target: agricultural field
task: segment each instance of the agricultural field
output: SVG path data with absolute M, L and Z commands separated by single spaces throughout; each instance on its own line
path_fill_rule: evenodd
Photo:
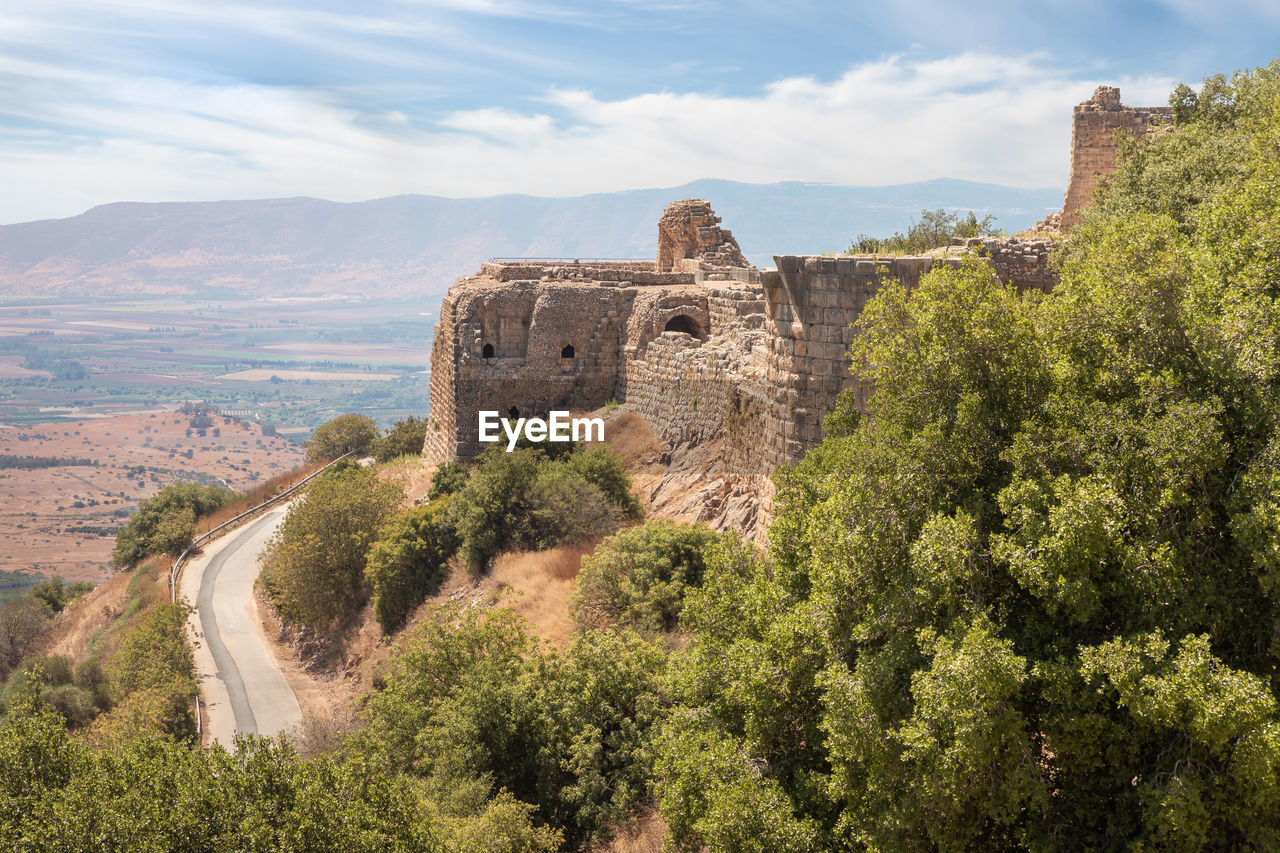
M 277 428 L 281 433 L 304 437 L 319 423 L 344 412 L 360 412 L 388 425 L 401 417 L 427 413 L 430 343 L 440 298 L 417 302 L 377 302 L 354 299 L 204 301 L 158 300 L 149 301 L 0 299 L 0 423 L 17 424 L 98 417 L 193 401 Z
M 439 300 L 433 303 L 371 302 L 361 300 L 149 301 L 53 301 L 0 299 L 0 570 L 99 582 L 107 577 L 115 530 L 140 502 L 170 483 L 182 480 L 243 488 L 298 466 L 304 457 L 301 444 L 315 427 L 338 414 L 359 411 L 387 426 L 403 416 L 427 414 L 430 346 Z M 193 419 L 193 410 L 212 412 L 212 426 Z
M 185 481 L 242 489 L 298 466 L 303 460 L 302 447 L 284 436 L 265 434 L 261 425 L 230 417 L 214 416 L 212 428 L 195 428 L 192 416 L 164 408 L 150 413 L 24 426 L 0 426 L 0 570 L 59 575 L 67 579 L 99 582 L 107 577 L 115 530 L 142 501 L 170 483 Z

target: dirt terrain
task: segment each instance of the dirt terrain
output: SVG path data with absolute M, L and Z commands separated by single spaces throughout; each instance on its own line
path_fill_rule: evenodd
M 73 580 L 103 581 L 110 575 L 109 562 L 115 538 L 111 532 L 144 500 L 170 484 L 181 480 L 224 485 L 239 490 L 296 467 L 304 460 L 301 447 L 279 436 L 265 436 L 258 425 L 219 416 L 203 437 L 189 425 L 190 418 L 175 410 L 27 426 L 0 426 L 0 455 L 23 457 L 56 457 L 61 465 L 34 468 L 0 467 L 0 569 L 39 571 Z M 67 464 L 88 461 L 97 464 Z

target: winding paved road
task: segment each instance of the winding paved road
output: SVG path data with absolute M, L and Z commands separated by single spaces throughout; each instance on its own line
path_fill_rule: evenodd
M 212 740 L 231 747 L 235 733 L 277 734 L 303 722 L 301 708 L 261 628 L 253 592 L 254 583 L 260 571 L 258 556 L 288 511 L 286 503 L 208 545 L 204 553 L 184 566 L 180 583 L 181 595 L 196 606 L 189 623 L 197 639 L 195 662 L 203 701 L 204 725 Z

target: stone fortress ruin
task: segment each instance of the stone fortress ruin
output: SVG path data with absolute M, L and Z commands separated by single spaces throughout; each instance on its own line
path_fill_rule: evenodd
M 962 253 L 979 252 L 1004 282 L 1020 289 L 1051 290 L 1057 278 L 1048 265 L 1050 238 L 974 238 L 920 257 L 775 255 L 775 269 L 754 269 L 705 199 L 672 202 L 660 218 L 655 262 L 592 260 L 492 260 L 451 288 L 442 306 L 432 351 L 431 420 L 423 453 L 435 461 L 473 457 L 483 448 L 478 439 L 478 411 L 495 409 L 505 416 L 547 416 L 551 410 L 592 411 L 614 400 L 643 416 L 668 451 L 716 443 L 714 469 L 706 473 L 718 483 L 703 520 L 758 534 L 768 513 L 772 472 L 795 462 L 822 440 L 822 422 L 843 390 L 852 389 L 861 410 L 869 393 L 850 372 L 847 351 L 854 322 L 885 279 L 897 279 L 910 289 L 933 264 L 958 264 Z M 1122 108 L 1117 89 L 1100 87 L 1091 100 L 1076 107 L 1072 138 L 1071 175 L 1060 223 L 1074 224 L 1100 178 L 1114 168 L 1117 132 L 1146 133 L 1169 110 Z M 1049 230 L 1058 223 L 1053 215 L 1035 230 Z

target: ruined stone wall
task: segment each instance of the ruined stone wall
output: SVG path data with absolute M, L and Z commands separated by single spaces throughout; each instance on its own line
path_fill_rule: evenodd
M 1132 108 L 1121 105 L 1119 88 L 1102 86 L 1097 88 L 1091 99 L 1074 107 L 1071 146 L 1071 172 L 1060 223 L 1065 229 L 1079 221 L 1081 209 L 1089 204 L 1100 178 L 1114 172 L 1117 152 L 1116 137 L 1118 132 L 1140 137 L 1154 127 L 1171 122 L 1173 112 L 1167 107 Z
M 634 332 L 626 352 L 623 400 L 642 416 L 668 446 L 720 441 L 722 473 L 742 478 L 771 474 L 762 438 L 768 397 L 764 384 L 766 353 L 763 292 L 759 287 L 725 286 L 701 291 L 638 297 L 631 325 Z M 706 323 L 706 335 L 698 336 L 672 331 L 651 332 L 661 328 L 676 311 Z
M 624 372 L 622 346 L 634 290 L 522 281 L 500 283 L 472 278 L 451 289 L 437 327 L 431 388 L 432 418 L 441 425 L 438 434 L 433 425 L 423 451 L 436 462 L 454 457 L 473 458 L 480 450 L 477 412 L 493 409 L 507 416 L 514 407 L 517 416 L 546 416 L 550 410 L 592 410 L 615 398 Z
M 854 387 L 862 410 L 869 389 L 859 388 L 850 372 L 847 351 L 853 335 L 851 325 L 881 286 L 881 268 L 910 288 L 918 285 L 921 274 L 933 264 L 935 259 L 919 257 L 880 259 L 842 257 L 776 256 L 777 271 L 766 271 L 764 278 L 767 312 L 765 329 L 769 344 L 767 383 L 770 401 L 765 437 L 775 466 L 795 462 L 822 440 L 822 419 L 831 411 L 841 390 Z
M 719 227 L 721 220 L 713 211 L 709 202 L 701 199 L 687 199 L 669 204 L 658 223 L 657 271 L 664 272 L 705 267 L 729 268 L 734 267 L 745 268 L 750 266 L 743 255 L 737 242 L 730 231 Z
M 432 349 L 429 387 L 430 399 L 429 422 L 423 450 L 424 455 L 433 461 L 444 462 L 458 454 L 457 403 L 455 388 L 456 365 L 461 361 L 457 341 L 454 305 L 459 292 L 456 287 L 450 289 L 443 302 L 435 329 Z

